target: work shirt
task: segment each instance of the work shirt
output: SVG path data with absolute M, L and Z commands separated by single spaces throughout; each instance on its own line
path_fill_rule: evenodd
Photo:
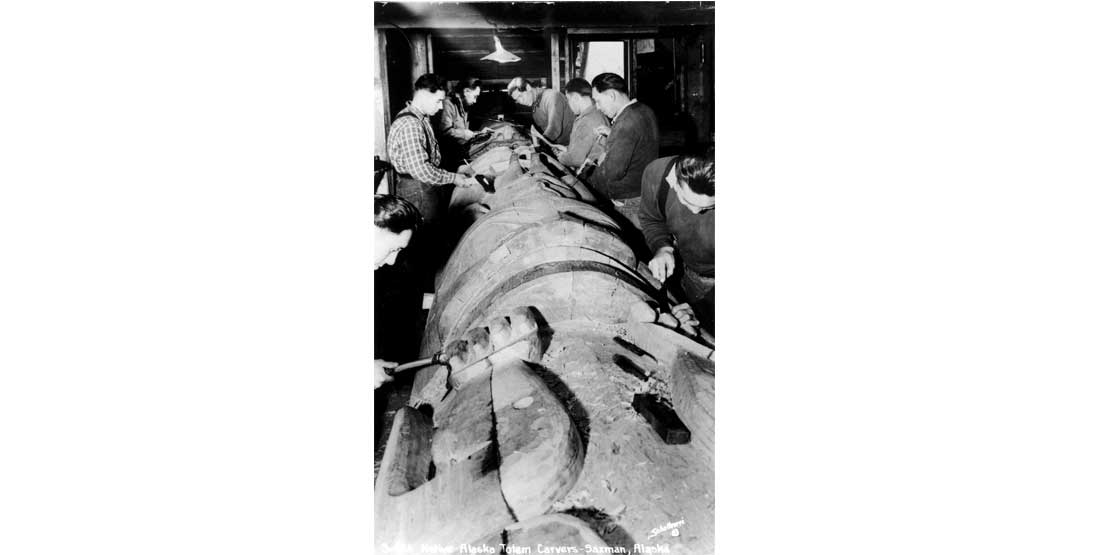
M 641 230 L 652 253 L 665 246 L 674 246 L 686 268 L 701 276 L 709 278 L 714 278 L 715 208 L 696 215 L 683 205 L 671 186 L 667 187 L 668 194 L 663 200 L 664 210 L 661 209 L 662 200 L 659 196 L 661 186 L 669 172 L 675 172 L 675 156 L 656 159 L 646 166 L 642 179 L 641 205 L 638 216 Z
M 440 169 L 441 157 L 438 143 L 427 116 L 410 104 L 394 118 L 387 140 L 387 151 L 391 164 L 399 174 L 407 175 L 423 183 L 430 185 L 444 185 L 454 183 L 457 174 Z M 402 115 L 407 113 L 414 117 Z
M 551 89 L 541 89 L 536 95 L 532 115 L 535 125 L 545 138 L 553 143 L 563 145 L 569 145 L 570 136 L 575 118 L 575 114 L 568 108 L 568 101 L 562 93 Z
M 658 157 L 659 138 L 657 119 L 652 109 L 644 104 L 633 101 L 621 109 L 612 122 L 606 144 L 606 157 L 592 175 L 591 184 L 600 194 L 612 199 L 637 198 L 641 193 L 641 182 L 642 174 L 648 164 Z
M 462 145 L 469 140 L 464 136 L 469 129 L 468 113 L 463 105 L 461 100 L 456 100 L 450 97 L 443 99 L 442 114 L 440 122 L 440 133 L 451 138 Z
M 593 103 L 575 118 L 567 150 L 559 160 L 565 165 L 575 169 L 580 167 L 586 159 L 590 159 L 594 162 L 603 151 L 603 145 L 599 142 L 600 137 L 595 131 L 598 127 L 610 125 L 607 119 L 597 108 Z

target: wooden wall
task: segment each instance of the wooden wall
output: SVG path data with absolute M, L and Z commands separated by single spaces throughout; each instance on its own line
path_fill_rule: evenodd
M 483 88 L 498 89 L 506 85 L 513 77 L 520 76 L 548 83 L 550 78 L 550 62 L 548 33 L 541 30 L 507 29 L 496 33 L 505 49 L 521 58 L 518 62 L 502 64 L 479 59 L 493 51 L 493 30 L 483 29 L 433 29 L 431 32 L 435 72 L 450 80 L 457 80 L 468 75 L 477 77 L 483 81 Z
M 513 103 L 502 91 L 513 77 L 522 76 L 539 84 L 561 89 L 573 74 L 572 61 L 576 54 L 576 42 L 584 40 L 628 40 L 629 76 L 633 95 L 657 111 L 662 136 L 661 155 L 676 153 L 694 144 L 714 142 L 714 117 L 715 29 L 713 25 L 661 26 L 650 29 L 573 29 L 557 28 L 459 29 L 389 28 L 380 33 L 386 52 L 385 57 L 389 119 L 399 111 L 411 97 L 413 80 L 429 68 L 451 82 L 470 75 L 482 79 L 483 96 L 470 114 L 480 120 L 502 113 L 523 117 L 528 110 Z M 494 32 L 508 51 L 520 57 L 520 62 L 501 64 L 479 59 L 492 51 Z M 653 40 L 654 51 L 646 53 L 637 53 L 637 40 Z M 556 65 L 553 60 L 555 50 L 561 57 Z

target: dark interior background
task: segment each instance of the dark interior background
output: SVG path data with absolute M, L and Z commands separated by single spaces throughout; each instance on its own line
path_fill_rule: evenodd
M 384 42 L 387 77 L 384 91 L 388 113 L 378 114 L 387 124 L 411 96 L 414 72 L 427 69 L 427 61 L 415 59 L 417 41 L 430 57 L 431 70 L 452 82 L 469 75 L 482 80 L 483 94 L 471 111 L 472 127 L 478 127 L 484 119 L 504 114 L 517 121 L 529 121 L 529 109 L 518 107 L 503 91 L 508 81 L 517 76 L 560 90 L 581 69 L 575 66 L 578 43 L 597 39 L 626 42 L 626 78 L 633 97 L 653 108 L 658 116 L 661 136 L 661 155 L 676 154 L 691 146 L 714 144 L 714 2 L 636 2 L 476 3 L 452 4 L 375 4 L 375 25 Z M 479 59 L 493 51 L 493 35 L 500 39 L 503 47 L 522 59 L 506 65 Z M 654 52 L 637 53 L 637 41 L 653 40 Z M 553 82 L 554 63 L 558 64 L 557 82 Z M 555 43 L 561 58 L 553 57 Z

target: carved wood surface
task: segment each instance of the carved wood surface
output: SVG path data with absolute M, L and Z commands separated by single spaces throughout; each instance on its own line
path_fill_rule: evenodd
M 471 541 L 482 535 L 487 528 L 502 527 L 514 521 L 501 493 L 499 473 L 496 469 L 484 471 L 486 450 L 482 450 L 444 468 L 436 468 L 436 475 L 427 481 L 425 460 L 431 457 L 431 425 L 428 418 L 407 406 L 397 413 L 375 488 L 375 528 L 376 550 L 384 551 L 383 545 L 412 545 L 431 544 L 450 545 Z M 413 489 L 405 491 L 406 486 L 422 482 Z
M 578 553 L 585 553 L 586 549 L 607 547 L 606 543 L 599 537 L 585 521 L 570 515 L 556 513 L 531 518 L 508 526 L 504 529 L 481 538 L 475 545 L 498 545 L 498 553 L 506 553 L 504 546 L 514 548 L 514 553 L 521 553 L 528 549 L 527 553 L 539 553 L 538 549 L 540 545 L 560 548 L 575 547 Z
M 671 369 L 672 384 L 671 391 L 672 404 L 678 415 L 692 433 L 692 441 L 701 451 L 701 458 L 706 461 L 714 462 L 715 415 L 714 409 L 715 389 L 715 379 L 713 363 L 686 351 L 679 351 Z
M 411 404 L 434 409 L 434 428 L 426 427 L 421 413 L 407 412 L 391 435 L 378 484 L 386 492 L 376 509 L 394 515 L 377 531 L 386 538 L 411 537 L 418 531 L 451 544 L 498 536 L 515 545 L 554 537 L 563 542 L 596 541 L 631 549 L 634 543 L 668 542 L 674 554 L 713 552 L 713 440 L 666 446 L 629 404 L 634 393 L 650 387 L 663 387 L 666 395 L 679 398 L 677 410 L 696 436 L 713 434 L 713 351 L 661 326 L 633 322 L 632 307 L 656 302 L 657 288 L 637 271 L 639 261 L 622 240 L 612 219 L 592 206 L 545 191 L 536 173 L 546 170 L 537 159 L 529 159 L 530 174 L 515 159 L 497 181 L 499 191 L 482 199 L 493 209 L 471 225 L 441 274 L 421 348 L 425 357 L 459 341 L 485 342 L 481 328 L 528 305 L 536 308 L 542 356 L 518 354 L 523 348 L 494 357 L 467 357 L 462 364 L 424 368 L 415 377 Z M 656 376 L 645 384 L 614 365 L 615 355 L 632 357 Z M 682 535 L 648 538 L 654 528 L 684 519 Z M 654 360 L 642 360 L 612 340 L 624 336 L 653 355 Z M 432 467 L 435 473 L 429 480 L 423 473 Z

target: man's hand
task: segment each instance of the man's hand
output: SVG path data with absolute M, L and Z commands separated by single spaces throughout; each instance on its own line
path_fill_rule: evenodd
M 463 129 L 463 138 L 468 141 L 468 140 L 472 139 L 478 135 L 478 133 L 468 129 Z
M 454 183 L 456 187 L 467 188 L 479 185 L 475 178 L 470 176 L 460 174 L 455 177 Z
M 563 155 L 567 152 L 567 147 L 559 145 L 553 144 L 551 147 L 555 155 L 559 157 Z
M 457 173 L 466 176 L 472 176 L 476 174 L 476 172 L 471 165 L 467 164 L 462 164 L 464 165 L 459 166 Z
M 698 327 L 700 323 L 697 319 L 693 310 L 688 303 L 682 303 L 671 308 L 673 316 L 679 321 L 681 329 L 693 337 L 698 334 Z
M 610 132 L 610 127 L 602 125 L 595 128 L 594 132 L 598 135 L 605 137 L 609 136 Z
M 675 264 L 674 249 L 669 246 L 659 248 L 653 259 L 649 261 L 648 266 L 654 277 L 663 283 L 670 277 L 675 270 Z
M 387 382 L 392 381 L 393 377 L 386 373 L 386 369 L 392 369 L 399 365 L 394 362 L 385 361 L 380 359 L 374 359 L 374 389 L 378 389 L 383 384 Z

